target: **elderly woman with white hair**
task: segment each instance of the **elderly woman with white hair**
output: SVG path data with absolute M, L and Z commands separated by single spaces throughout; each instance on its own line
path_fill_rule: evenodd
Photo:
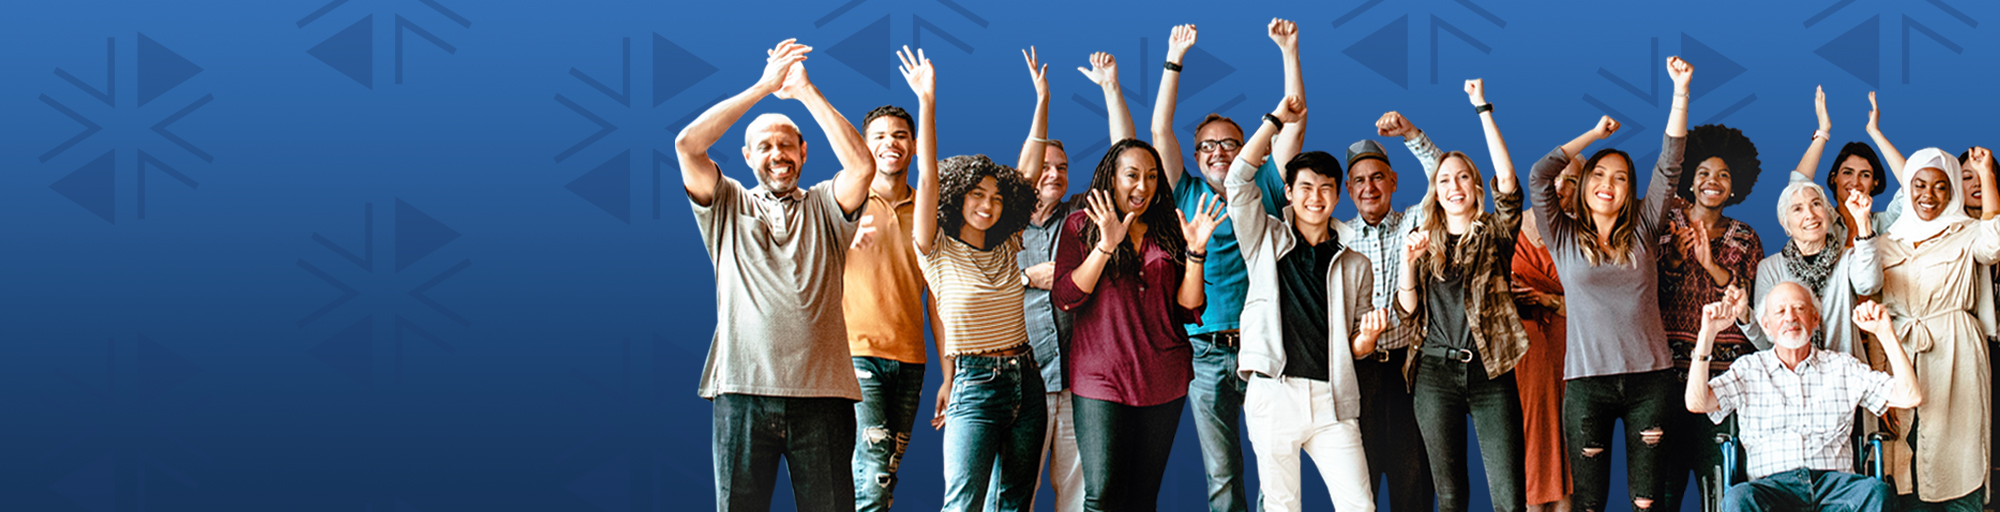
M 1862 361 L 1870 360 L 1863 333 L 1849 318 L 1848 313 L 1866 297 L 1876 294 L 1882 287 L 1882 271 L 1878 256 L 1877 235 L 1870 221 L 1873 198 L 1862 192 L 1852 190 L 1844 202 L 1848 215 L 1856 224 L 1852 247 L 1842 248 L 1842 242 L 1849 239 L 1840 218 L 1828 200 L 1826 191 L 1808 175 L 1794 172 L 1788 185 L 1779 196 L 1777 206 L 1778 219 L 1789 239 L 1778 253 L 1766 257 L 1759 263 L 1752 293 L 1734 295 L 1738 300 L 1733 305 L 1737 326 L 1758 349 L 1769 349 L 1774 341 L 1756 322 L 1752 304 L 1761 312 L 1765 297 L 1777 284 L 1790 281 L 1802 284 L 1818 298 L 1823 327 L 1808 341 L 1819 349 L 1849 354 Z
M 1987 366 L 1986 335 L 1994 332 L 1993 288 L 1982 267 L 2000 262 L 2000 221 L 1993 216 L 2000 208 L 2000 193 L 1996 195 L 1991 151 L 1973 147 L 1969 156 L 1983 190 L 1984 219 L 1976 220 L 1966 215 L 1958 160 L 1936 147 L 1915 152 L 1904 165 L 1893 167 L 1904 186 L 1904 213 L 1886 230 L 1878 243 L 1882 265 L 1884 301 L 1895 318 L 1896 336 L 1913 355 L 1923 393 L 1929 399 L 1917 409 L 1896 411 L 1904 440 L 1890 457 L 1904 509 L 1939 508 L 1978 510 L 1984 499 L 1990 461 L 1990 370 Z

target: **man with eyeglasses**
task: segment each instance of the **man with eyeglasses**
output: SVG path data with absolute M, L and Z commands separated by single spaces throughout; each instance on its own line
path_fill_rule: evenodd
M 1202 448 L 1210 510 L 1214 512 L 1238 512 L 1248 510 L 1239 422 L 1247 382 L 1238 376 L 1239 321 L 1249 285 L 1247 272 L 1232 224 L 1221 223 L 1210 238 L 1204 269 L 1205 292 L 1208 299 L 1200 323 L 1187 326 L 1193 349 L 1194 378 L 1187 397 L 1194 414 L 1196 430 Z M 1201 205 L 1225 194 L 1223 181 L 1244 144 L 1242 127 L 1229 118 L 1211 113 L 1195 128 L 1194 171 L 1185 169 L 1173 122 L 1182 58 L 1197 39 L 1194 25 L 1185 25 L 1173 29 L 1150 132 L 1172 186 L 1175 202 L 1184 215 L 1199 211 Z M 1262 191 L 1264 211 L 1246 214 L 1280 213 L 1285 184 L 1277 166 L 1299 154 L 1306 122 L 1286 123 L 1272 144 L 1272 156 L 1258 169 L 1254 182 Z M 1268 36 L 1280 47 L 1285 67 L 1285 94 L 1304 98 L 1305 94 L 1298 55 L 1297 26 L 1288 20 L 1274 19 L 1267 27 Z
M 1355 361 L 1355 370 L 1361 393 L 1360 425 L 1372 485 L 1386 478 L 1392 512 L 1416 512 L 1432 510 L 1433 481 L 1414 414 L 1413 397 L 1401 371 L 1409 355 L 1409 341 L 1386 336 L 1378 342 L 1375 354 Z M 1348 192 L 1359 214 L 1351 221 L 1335 224 L 1341 243 L 1371 259 L 1374 277 L 1373 304 L 1377 309 L 1387 306 L 1400 276 L 1400 255 L 1404 236 L 1420 223 L 1419 212 L 1399 212 L 1391 204 L 1397 188 L 1397 176 L 1389 162 L 1383 146 L 1373 140 L 1365 139 L 1351 144 L 1346 153 L 1349 170 Z M 1375 123 L 1380 136 L 1400 137 L 1423 166 L 1426 178 L 1434 174 L 1442 152 L 1420 131 L 1398 112 L 1387 112 Z M 1376 485 L 1377 495 L 1383 494 L 1381 485 Z

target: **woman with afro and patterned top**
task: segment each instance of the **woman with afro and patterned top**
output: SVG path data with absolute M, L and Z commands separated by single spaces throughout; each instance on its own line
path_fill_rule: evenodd
M 1704 125 L 1689 129 L 1684 168 L 1668 206 L 1659 238 L 1660 248 L 1658 300 L 1663 323 L 1679 380 L 1685 381 L 1704 305 L 1721 300 L 1725 288 L 1747 289 L 1755 282 L 1757 266 L 1765 254 L 1758 236 L 1749 224 L 1723 215 L 1723 209 L 1743 202 L 1748 197 L 1761 169 L 1756 147 L 1740 130 L 1721 125 Z M 1690 470 L 1699 473 L 1698 490 L 1704 496 L 1717 484 L 1707 469 L 1720 456 L 1713 447 L 1713 433 L 1729 428 L 1709 421 L 1705 415 L 1677 411 L 1670 413 L 1667 424 L 1675 434 L 1664 441 L 1668 444 L 1664 494 L 1668 510 L 1677 510 Z M 1756 348 L 1740 330 L 1733 326 L 1717 334 L 1709 365 L 1713 374 L 1723 373 L 1735 358 L 1754 352 Z

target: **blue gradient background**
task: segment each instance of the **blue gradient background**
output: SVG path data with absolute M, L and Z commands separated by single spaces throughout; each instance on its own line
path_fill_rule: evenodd
M 1213 111 L 1253 120 L 1281 95 L 1280 58 L 1262 30 L 1271 15 L 1298 20 L 1314 121 L 1307 148 L 1333 151 L 1366 136 L 1382 111 L 1402 110 L 1444 147 L 1487 157 L 1459 81 L 1484 76 L 1520 170 L 1609 111 L 1628 123 L 1615 142 L 1638 155 L 1653 154 L 1672 85 L 1658 72 L 1666 55 L 1684 54 L 1698 67 L 1692 122 L 1725 121 L 1759 142 L 1765 171 L 1750 202 L 1729 212 L 1755 225 L 1773 251 L 1783 239 L 1769 206 L 1814 128 L 1811 87 L 1824 83 L 1832 99 L 1835 143 L 1864 139 L 1865 91 L 1883 90 L 1884 128 L 1906 150 L 1999 143 L 1989 121 L 2000 6 L 1964 0 L 1603 2 L 1353 1 L 1278 4 L 882 1 L 730 3 L 720 2 L 487 2 L 414 0 L 157 2 L 11 2 L 0 13 L 0 202 L 0 509 L 35 511 L 648 511 L 710 508 L 709 405 L 693 393 L 714 320 L 712 279 L 671 162 L 653 163 L 688 118 L 755 80 L 766 47 L 791 36 L 818 48 L 807 66 L 828 97 L 853 120 L 881 103 L 913 103 L 892 66 L 891 47 L 921 44 L 939 67 L 941 154 L 984 153 L 1012 159 L 1034 100 L 1016 49 L 1036 44 L 1052 69 L 1052 135 L 1073 147 L 1072 190 L 1081 188 L 1104 146 L 1098 91 L 1072 69 L 1092 50 L 1115 52 L 1136 121 L 1147 122 L 1170 24 L 1197 22 L 1203 31 L 1182 86 L 1179 125 Z M 942 490 L 938 433 L 919 427 L 903 467 L 899 509 L 934 509 Z M 1161 501 L 1166 510 L 1199 510 L 1203 500 L 1198 446 L 1185 420 Z M 828 177 L 838 167 L 814 125 L 808 180 Z M 713 152 L 731 177 L 753 181 L 734 145 L 741 125 Z M 1329 509 L 1311 466 L 1305 473 L 1308 510 Z M 754 109 L 810 118 L 798 104 L 767 100 Z M 630 95 L 622 104 L 622 45 L 630 38 Z M 1408 180 L 1397 203 L 1420 199 L 1422 180 Z M 1476 464 L 1474 509 L 1488 508 Z M 1397 150 L 1390 158 L 1407 175 L 1417 164 Z M 58 152 L 89 123 L 102 128 Z

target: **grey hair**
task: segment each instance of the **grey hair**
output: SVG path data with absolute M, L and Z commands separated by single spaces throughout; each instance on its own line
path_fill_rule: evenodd
M 1826 213 L 1829 217 L 1838 213 L 1830 210 L 1837 208 L 1836 203 L 1829 198 L 1824 188 L 1815 182 L 1801 180 L 1791 182 L 1783 189 L 1778 198 L 1776 208 L 1777 217 L 1782 228 L 1786 230 L 1788 237 L 1794 227 L 1790 223 L 1788 213 L 1793 205 L 1799 191 L 1807 189 L 1813 190 L 1815 194 L 1826 201 L 1826 208 L 1830 209 Z

